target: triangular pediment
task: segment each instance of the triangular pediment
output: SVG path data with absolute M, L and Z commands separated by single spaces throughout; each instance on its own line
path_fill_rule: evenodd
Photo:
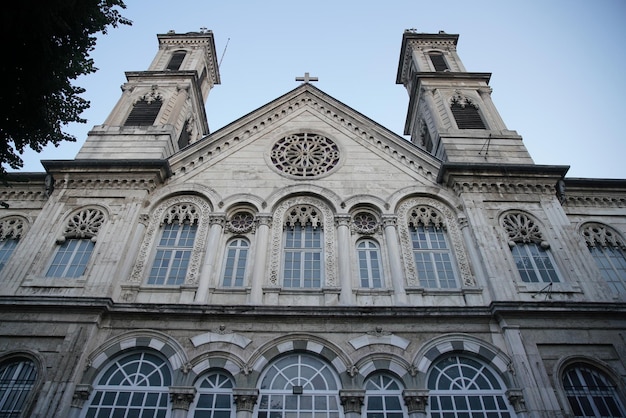
M 358 182 L 369 178 L 371 182 L 396 181 L 395 190 L 403 184 L 441 187 L 435 182 L 441 162 L 403 138 L 311 85 L 306 83 L 235 121 L 186 148 L 170 158 L 174 182 L 184 177 L 185 182 L 204 182 L 229 175 L 231 180 L 246 180 L 248 185 L 257 180 L 262 184 L 275 179 L 274 187 L 286 187 L 295 180 L 329 183 L 320 187 L 332 187 L 333 181 Z M 326 174 L 321 167 L 321 175 L 308 178 L 299 178 L 288 172 L 281 172 L 280 164 L 276 164 L 276 151 L 271 150 L 280 140 L 293 135 L 319 135 L 337 147 L 340 157 L 337 167 L 331 167 Z M 281 179 L 287 181 L 281 186 Z

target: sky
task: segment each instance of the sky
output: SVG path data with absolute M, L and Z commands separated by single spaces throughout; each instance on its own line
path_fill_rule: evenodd
M 239 0 L 220 1 L 200 0 L 126 0 L 127 9 L 121 13 L 133 21 L 133 25 L 109 29 L 107 35 L 100 35 L 91 55 L 99 71 L 78 79 L 75 84 L 87 89 L 83 97 L 91 102 L 91 107 L 82 114 L 88 123 L 67 125 L 65 131 L 77 137 L 78 142 L 46 147 L 41 153 L 25 152 L 23 172 L 44 172 L 40 160 L 74 159 L 92 127 L 102 124 L 121 96 L 120 86 L 126 81 L 124 71 L 145 71 L 158 51 L 157 34 L 194 32 L 206 28 L 214 32 L 221 82 L 210 91 L 206 106 L 210 131 L 215 131 L 297 87 L 296 77 L 308 72 L 319 79 L 315 86 L 404 138 L 404 127 L 409 97 L 404 86 L 395 83 L 403 31 L 410 28 L 425 33 L 445 32 L 459 35 L 457 51 L 468 72 L 491 72 L 492 99 L 507 127 L 521 135 L 536 164 L 571 166 L 566 177 L 626 178 L 626 139 L 621 126 L 626 116 L 622 111 L 626 89 L 626 0 L 399 0 L 373 1 L 337 0 L 333 1 Z

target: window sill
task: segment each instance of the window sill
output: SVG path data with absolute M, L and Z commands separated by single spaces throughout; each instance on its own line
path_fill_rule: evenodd
M 392 289 L 381 288 L 379 289 L 374 289 L 360 288 L 355 290 L 354 289 L 354 294 L 358 296 L 359 295 L 381 295 L 386 296 L 391 295 L 394 293 Z
M 31 276 L 26 278 L 21 285 L 23 287 L 36 287 L 59 288 L 84 288 L 87 279 L 82 276 L 78 278 L 66 278 L 58 277 L 60 278 L 50 277 L 35 277 Z
M 441 296 L 452 295 L 477 294 L 482 294 L 483 290 L 482 288 L 457 288 L 451 289 L 414 287 L 409 287 L 405 289 L 407 294 L 417 294 Z
M 557 282 L 549 283 L 543 282 L 539 283 L 535 283 L 517 282 L 517 289 L 518 293 L 546 294 L 555 293 L 583 293 L 581 288 L 577 286 L 573 286 L 568 283 Z

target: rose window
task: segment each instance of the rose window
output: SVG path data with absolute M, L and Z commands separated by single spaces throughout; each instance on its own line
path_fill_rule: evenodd
M 252 229 L 254 217 L 251 213 L 241 211 L 234 214 L 231 218 L 228 223 L 229 231 L 237 233 L 243 233 L 248 232 Z
M 366 212 L 357 212 L 353 217 L 353 225 L 357 232 L 365 234 L 369 234 L 374 233 L 377 227 L 378 223 L 376 218 L 373 214 Z
M 337 166 L 339 159 L 339 149 L 333 141 L 323 136 L 310 133 L 302 133 L 287 136 L 277 141 L 272 149 L 270 154 L 272 162 L 278 170 L 286 174 L 299 177 L 313 177 L 325 174 Z

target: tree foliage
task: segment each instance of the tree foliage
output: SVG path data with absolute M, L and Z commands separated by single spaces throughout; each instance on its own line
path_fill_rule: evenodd
M 21 0 L 5 8 L 1 20 L 4 43 L 4 56 L 0 61 L 0 75 L 5 82 L 0 92 L 0 175 L 6 174 L 5 164 L 16 170 L 24 166 L 20 156 L 27 146 L 38 152 L 47 144 L 59 145 L 62 141 L 76 141 L 75 137 L 62 131 L 70 122 L 87 123 L 80 115 L 91 104 L 80 96 L 86 90 L 73 84 L 77 77 L 95 72 L 94 61 L 89 56 L 96 43 L 96 33 L 107 34 L 107 28 L 122 25 L 132 25 L 131 21 L 122 16 L 119 9 L 127 8 L 122 0 Z

